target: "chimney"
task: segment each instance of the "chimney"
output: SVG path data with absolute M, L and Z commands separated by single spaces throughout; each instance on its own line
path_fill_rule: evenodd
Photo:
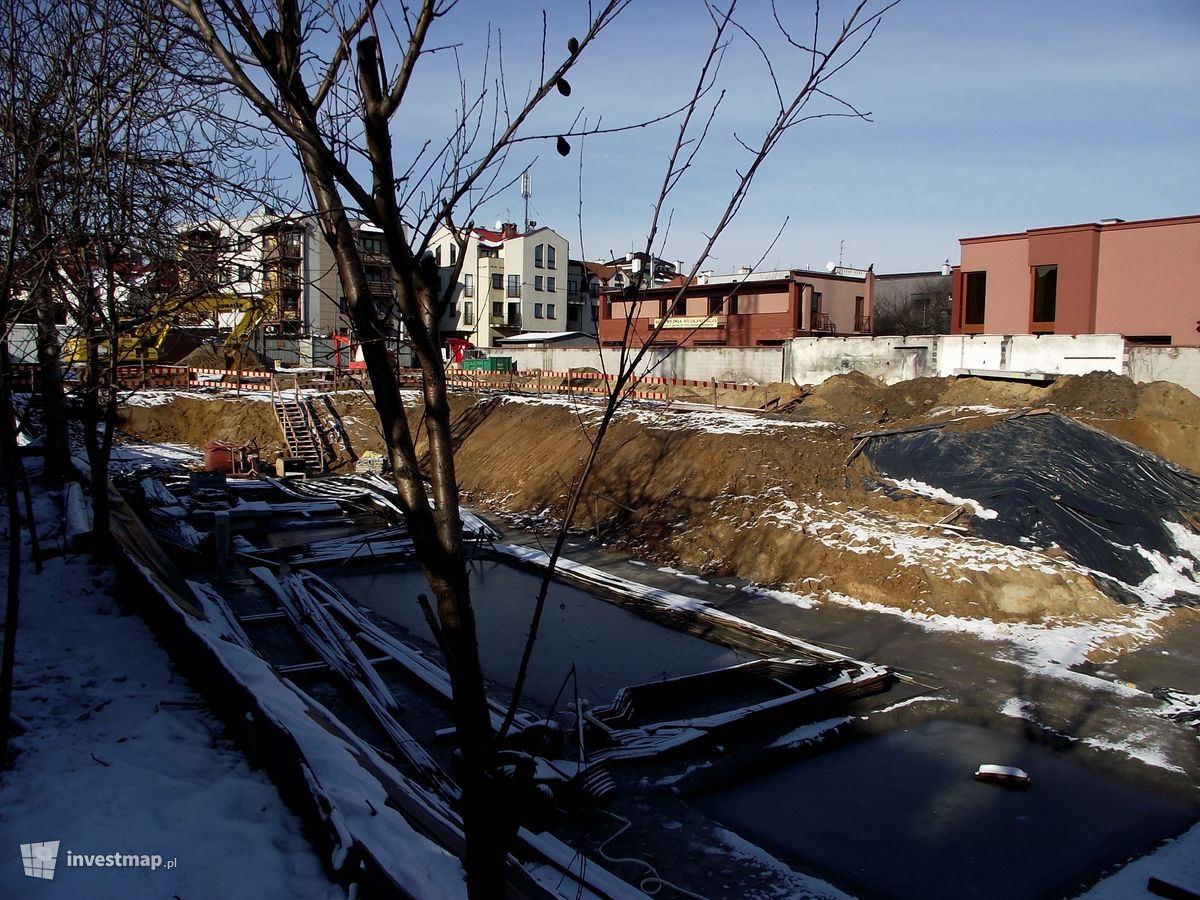
M 741 275 L 750 275 L 752 270 L 751 267 L 745 266 L 739 266 L 736 274 Z
M 509 222 L 501 223 L 501 239 L 506 240 L 517 237 L 517 224 Z

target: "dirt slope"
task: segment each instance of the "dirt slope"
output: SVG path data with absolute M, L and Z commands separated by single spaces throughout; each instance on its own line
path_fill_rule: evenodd
M 714 576 L 734 573 L 753 581 L 819 595 L 832 591 L 865 601 L 919 611 L 1015 622 L 1121 619 L 1130 615 L 1087 576 L 1054 555 L 1006 547 L 931 526 L 950 511 L 946 503 L 915 497 L 894 501 L 883 494 L 863 457 L 844 465 L 855 432 L 973 413 L 963 407 L 1022 408 L 1054 407 L 1200 472 L 1200 398 L 1172 384 L 1137 385 L 1113 375 L 1061 378 L 1050 387 L 966 379 L 922 379 L 890 387 L 852 373 L 820 384 L 786 414 L 771 418 L 649 405 L 631 407 L 615 424 L 576 523 L 651 560 L 686 563 Z M 462 488 L 473 503 L 502 511 L 555 519 L 587 449 L 596 407 L 585 404 L 457 395 L 455 399 L 456 463 Z M 124 428 L 142 437 L 201 445 L 209 439 L 256 440 L 264 449 L 278 446 L 278 429 L 268 403 L 179 398 L 169 405 L 128 407 Z M 341 394 L 337 400 L 358 452 L 383 449 L 368 402 L 360 395 Z

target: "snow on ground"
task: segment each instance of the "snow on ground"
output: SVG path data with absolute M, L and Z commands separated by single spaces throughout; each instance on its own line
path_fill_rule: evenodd
M 1153 877 L 1195 895 L 1200 893 L 1200 825 L 1196 825 L 1178 838 L 1167 842 L 1154 852 L 1127 864 L 1121 870 L 1099 882 L 1088 891 L 1080 896 L 1077 900 L 1125 900 L 1154 896 L 1147 888 L 1148 879 Z M 1181 892 L 1170 896 L 1188 896 Z
M 29 730 L 13 740 L 14 768 L 0 772 L 0 897 L 178 898 L 336 898 L 345 893 L 330 881 L 315 850 L 265 774 L 251 770 L 238 748 L 222 736 L 222 727 L 171 663 L 140 617 L 124 614 L 115 600 L 114 574 L 77 555 L 47 560 L 41 574 L 33 574 L 25 540 L 21 619 L 17 642 L 14 711 Z M 36 884 L 24 874 L 19 844 L 59 841 L 52 885 Z M 116 854 L 162 858 L 157 866 L 84 866 L 77 857 Z M 53 531 L 61 516 L 53 496 L 38 496 L 39 532 Z
M 957 497 L 944 490 L 913 479 L 899 479 L 883 478 L 882 480 L 910 493 L 940 501 L 952 506 L 963 506 L 971 510 L 974 516 L 983 519 L 996 519 L 1000 516 L 996 511 L 986 508 L 973 499 Z
M 618 417 L 633 419 L 645 427 L 658 430 L 689 431 L 701 431 L 712 434 L 745 434 L 768 433 L 785 430 L 837 427 L 831 423 L 816 421 L 799 421 L 765 418 L 757 412 L 746 412 L 723 408 L 713 408 L 675 405 L 671 407 L 660 401 L 629 400 L 618 410 Z M 502 403 L 537 404 L 567 406 L 590 420 L 597 420 L 603 411 L 600 402 L 592 398 L 549 394 L 543 395 L 505 394 L 500 397 Z
M 975 413 L 989 416 L 1010 415 L 1015 411 L 1010 408 L 1003 408 L 990 405 L 967 405 L 965 406 L 943 407 L 933 408 L 928 414 L 930 418 L 946 415 L 956 415 L 960 413 Z
M 1053 574 L 1065 568 L 1079 568 L 1040 553 L 956 533 L 950 536 L 920 523 L 909 522 L 868 510 L 826 506 L 818 507 L 791 499 L 781 488 L 774 487 L 757 497 L 728 497 L 733 504 L 741 501 L 759 510 L 753 524 L 763 522 L 776 527 L 802 532 L 832 548 L 861 554 L 881 553 L 927 569 L 934 575 L 949 578 L 957 577 L 956 569 L 987 571 L 998 568 L 1027 569 Z

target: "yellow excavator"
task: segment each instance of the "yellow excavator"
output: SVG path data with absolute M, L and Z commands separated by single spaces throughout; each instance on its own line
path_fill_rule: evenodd
M 124 323 L 117 337 L 117 364 L 136 363 L 143 359 L 148 362 L 157 362 L 171 327 L 171 321 L 165 317 L 147 319 L 136 324 Z M 63 361 L 69 364 L 84 364 L 87 360 L 87 338 L 80 336 L 66 339 L 63 349 Z M 112 340 L 103 340 L 98 347 L 99 357 L 106 362 L 112 347 Z

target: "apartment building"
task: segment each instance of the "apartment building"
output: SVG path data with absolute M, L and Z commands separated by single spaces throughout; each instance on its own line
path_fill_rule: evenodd
M 798 336 L 870 334 L 874 278 L 872 271 L 839 268 L 821 273 L 798 269 L 752 273 L 748 268 L 727 276 L 704 272 L 680 294 L 680 284 L 640 290 L 634 297 L 627 297 L 614 278 L 613 287 L 601 293 L 600 340 L 603 346 L 619 346 L 627 341 L 637 347 L 649 341 L 658 346 L 714 346 L 737 347 L 772 346 Z
M 497 229 L 475 228 L 468 233 L 461 251 L 464 257 L 454 288 L 453 299 L 441 323 L 442 338 L 468 339 L 475 347 L 491 347 L 501 338 L 528 332 L 561 332 L 572 329 L 571 320 L 584 321 L 581 295 L 572 302 L 570 291 L 571 271 L 567 240 L 548 227 L 534 227 L 521 234 L 515 223 L 497 223 Z M 436 234 L 430 249 L 443 273 L 443 290 L 458 261 L 460 240 L 445 227 Z
M 198 297 L 194 317 L 223 330 L 245 327 L 248 317 L 269 336 L 326 336 L 349 334 L 346 305 L 333 255 L 322 238 L 317 223 L 311 215 L 283 216 L 264 211 L 235 220 L 206 222 L 184 228 L 180 236 L 180 253 L 186 260 L 183 278 L 191 281 L 189 292 Z M 385 304 L 393 295 L 389 268 L 380 230 L 362 220 L 352 223 L 363 257 L 367 279 L 373 293 Z

